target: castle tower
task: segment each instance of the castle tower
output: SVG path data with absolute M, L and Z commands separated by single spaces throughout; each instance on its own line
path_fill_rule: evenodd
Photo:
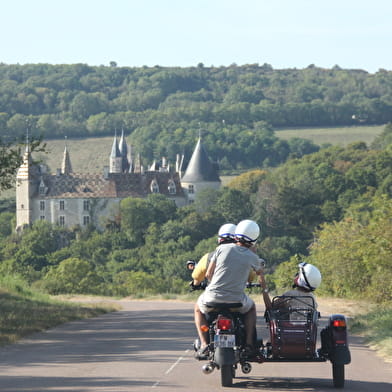
M 132 145 L 129 145 L 127 160 L 128 160 L 129 166 L 128 172 L 131 173 L 134 171 L 134 159 L 132 149 Z
M 201 136 L 199 138 L 184 175 L 181 179 L 182 186 L 188 197 L 188 201 L 193 202 L 196 194 L 203 189 L 208 188 L 219 189 L 221 183 L 216 165 L 212 164 L 201 141 Z
M 122 171 L 122 157 L 120 152 L 118 143 L 117 138 L 117 136 L 115 135 L 112 147 L 111 155 L 110 156 L 109 169 L 109 173 L 121 173 Z
M 72 167 L 69 154 L 67 147 L 67 145 L 65 145 L 63 156 L 63 159 L 61 169 L 61 173 L 63 174 L 67 174 L 72 173 Z
M 122 129 L 122 132 L 119 144 L 119 149 L 122 160 L 122 172 L 125 173 L 129 171 L 128 152 L 128 147 L 126 141 L 124 137 L 124 132 Z
M 22 229 L 24 225 L 30 225 L 32 222 L 31 218 L 32 214 L 32 206 L 31 197 L 33 192 L 33 188 L 31 170 L 31 157 L 30 148 L 27 143 L 25 151 L 23 158 L 23 163 L 19 168 L 17 172 L 16 180 L 16 229 L 18 230 Z

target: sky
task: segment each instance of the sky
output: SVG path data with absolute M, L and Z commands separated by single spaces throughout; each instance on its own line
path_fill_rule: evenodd
M 24 64 L 31 63 L 108 65 L 113 61 L 120 66 L 138 67 L 169 66 L 190 67 L 202 63 L 206 66 L 221 66 L 269 63 L 274 69 L 293 68 L 303 69 L 312 64 L 325 68 L 331 68 L 336 65 L 346 69 L 362 69 L 372 73 L 381 69 L 392 70 L 392 0 L 201 0 L 0 0 L 1 19 L 0 28 L 0 63 L 11 64 Z

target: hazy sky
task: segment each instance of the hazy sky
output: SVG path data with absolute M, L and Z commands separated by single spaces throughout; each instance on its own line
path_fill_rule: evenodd
M 40 63 L 63 64 L 84 63 L 92 65 L 109 65 L 109 61 L 115 61 L 120 66 L 195 66 L 199 63 L 209 66 L 226 66 L 234 63 L 238 64 L 269 63 L 276 69 L 287 68 L 304 68 L 311 64 L 321 67 L 330 68 L 337 64 L 343 68 L 357 68 L 375 72 L 381 68 L 392 70 L 392 0 L 386 0 L 206 0 L 0 0 L 1 19 L 0 28 L 0 63 L 13 64 Z

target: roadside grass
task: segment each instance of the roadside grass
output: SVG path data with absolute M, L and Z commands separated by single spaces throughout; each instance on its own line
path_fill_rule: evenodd
M 389 362 L 392 362 L 392 304 L 384 305 L 365 314 L 360 314 L 354 318 L 353 322 L 351 325 L 351 331 L 364 337 L 367 344 L 378 352 L 383 358 Z
M 21 338 L 35 332 L 39 332 L 66 322 L 85 318 L 94 317 L 114 310 L 116 309 L 108 304 L 78 304 L 52 299 L 47 295 L 30 290 L 23 282 L 8 278 L 2 278 L 0 281 L 0 345 L 10 344 L 15 342 Z

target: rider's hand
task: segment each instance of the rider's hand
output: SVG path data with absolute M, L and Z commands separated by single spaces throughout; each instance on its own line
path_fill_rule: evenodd
M 191 291 L 198 290 L 202 289 L 201 288 L 201 284 L 196 285 L 194 284 L 194 280 L 192 280 L 189 284 Z

